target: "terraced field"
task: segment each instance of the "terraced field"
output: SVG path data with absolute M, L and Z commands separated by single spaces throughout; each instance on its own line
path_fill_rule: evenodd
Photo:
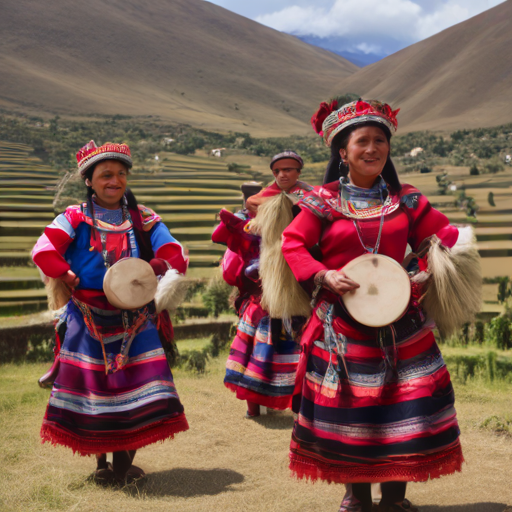
M 161 155 L 158 172 L 132 175 L 129 184 L 140 202 L 155 209 L 178 240 L 184 243 L 190 252 L 191 276 L 208 277 L 225 249 L 210 242 L 210 238 L 217 212 L 223 207 L 235 210 L 241 206 L 240 184 L 251 179 L 250 175 L 230 172 L 225 163 L 207 157 L 187 156 L 166 153 Z M 46 307 L 45 293 L 36 268 L 30 267 L 30 251 L 40 233 L 54 216 L 52 204 L 55 186 L 59 178 L 58 173 L 33 156 L 31 147 L 0 141 L 0 315 L 37 310 Z M 460 189 L 463 185 L 468 196 L 474 197 L 479 207 L 475 227 L 485 277 L 512 275 L 512 169 L 493 175 L 470 176 L 467 168 L 445 167 L 450 179 Z M 466 214 L 455 206 L 453 195 L 439 195 L 436 177 L 443 169 L 427 174 L 403 174 L 400 179 L 417 187 L 454 222 L 467 222 Z M 485 285 L 484 295 L 485 299 L 484 312 L 487 317 L 502 310 L 496 299 L 496 285 Z M 315 183 L 323 173 L 323 164 L 314 164 L 310 170 L 306 167 L 303 179 Z M 495 207 L 488 203 L 489 191 L 493 193 Z
M 55 216 L 52 204 L 55 186 L 60 178 L 59 173 L 32 156 L 32 148 L 24 145 L 0 141 L 0 316 L 38 310 L 46 307 L 46 296 L 37 269 L 31 266 L 30 251 L 44 228 Z M 211 243 L 210 238 L 216 219 L 216 213 L 223 207 L 233 210 L 240 208 L 242 201 L 240 186 L 243 182 L 251 180 L 251 175 L 229 172 L 226 164 L 206 157 L 188 157 L 167 153 L 161 155 L 161 163 L 158 172 L 131 175 L 130 186 L 140 202 L 156 210 L 177 239 L 184 243 L 189 251 L 191 274 L 203 277 L 212 273 L 208 270 L 217 265 L 224 248 Z
M 465 189 L 466 195 L 474 198 L 479 207 L 476 220 L 474 225 L 479 251 L 482 258 L 482 268 L 484 277 L 489 278 L 500 276 L 512 276 L 512 171 L 510 167 L 504 172 L 492 175 L 488 174 L 476 176 L 470 176 L 467 168 L 453 167 L 443 169 L 448 172 L 449 178 L 458 190 Z M 440 170 L 427 174 L 401 174 L 401 181 L 414 185 L 427 195 L 432 203 L 441 210 L 455 223 L 461 223 L 467 220 L 465 213 L 454 205 L 454 195 L 439 195 L 436 176 L 442 172 Z M 497 285 L 484 285 L 484 297 L 483 318 L 491 316 L 502 311 L 502 307 L 497 303 Z M 494 195 L 494 207 L 488 203 L 488 196 L 491 191 Z

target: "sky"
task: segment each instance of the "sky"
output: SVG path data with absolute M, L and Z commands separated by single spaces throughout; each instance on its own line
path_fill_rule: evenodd
M 435 34 L 497 5 L 506 0 L 251 0 L 208 0 L 213 3 L 277 30 L 295 35 L 309 42 L 341 53 L 346 52 L 363 55 L 374 55 L 381 58 Z

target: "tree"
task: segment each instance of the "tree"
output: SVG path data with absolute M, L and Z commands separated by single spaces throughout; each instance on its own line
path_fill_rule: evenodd
M 213 278 L 209 284 L 205 292 L 202 296 L 203 302 L 208 311 L 216 318 L 222 313 L 229 310 L 230 306 L 229 299 L 232 290 L 233 289 L 220 278 Z
M 508 298 L 512 296 L 512 283 L 510 283 L 510 279 L 507 275 L 503 277 L 499 277 L 498 284 L 498 293 L 497 297 L 500 304 L 505 303 Z
M 476 165 L 477 164 L 473 164 L 470 169 L 470 175 L 478 175 L 481 173 Z
M 485 165 L 485 168 L 488 173 L 490 173 L 494 174 L 504 170 L 504 166 L 501 162 L 497 161 L 491 161 Z

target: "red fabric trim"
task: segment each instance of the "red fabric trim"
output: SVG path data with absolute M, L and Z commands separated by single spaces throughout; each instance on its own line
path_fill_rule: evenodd
M 183 412 L 177 417 L 159 422 L 135 431 L 125 432 L 117 432 L 113 434 L 94 437 L 85 437 L 75 434 L 55 423 L 44 420 L 40 433 L 43 443 L 48 442 L 54 445 L 62 445 L 71 448 L 74 453 L 78 453 L 83 456 L 99 453 L 105 453 L 123 450 L 136 450 L 151 444 L 168 439 L 173 439 L 175 434 L 188 430 L 189 425 Z
M 432 455 L 405 457 L 387 464 L 361 465 L 348 463 L 338 466 L 321 462 L 311 458 L 299 455 L 293 452 L 290 453 L 290 469 L 295 477 L 302 479 L 308 479 L 312 481 L 323 480 L 329 483 L 379 483 L 391 481 L 422 482 L 461 471 L 464 460 L 460 443 L 454 447 Z
M 165 244 L 158 248 L 155 252 L 155 257 L 168 261 L 172 268 L 176 269 L 180 274 L 185 274 L 189 263 L 189 258 L 184 257 L 183 250 L 182 246 L 178 243 L 170 242 Z
M 70 270 L 70 266 L 66 261 L 63 256 L 69 246 L 73 240 L 63 231 L 59 229 L 50 229 L 47 227 L 44 233 L 40 236 L 33 249 L 32 254 L 33 260 L 36 264 L 48 277 L 57 278 L 63 274 Z
M 103 291 L 104 290 L 84 289 L 74 289 L 73 296 L 80 301 L 90 306 L 95 307 L 99 309 L 115 311 L 117 309 L 109 303 Z
M 291 408 L 292 396 L 274 397 L 261 394 L 236 385 L 232 383 L 224 383 L 226 387 L 235 393 L 237 398 L 241 400 L 246 400 L 265 407 L 278 410 L 284 410 Z

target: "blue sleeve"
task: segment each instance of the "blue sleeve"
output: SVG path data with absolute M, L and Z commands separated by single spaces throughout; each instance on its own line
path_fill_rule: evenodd
M 173 243 L 181 245 L 171 234 L 169 230 L 163 222 L 158 222 L 150 229 L 151 243 L 154 252 L 164 245 L 169 243 Z

